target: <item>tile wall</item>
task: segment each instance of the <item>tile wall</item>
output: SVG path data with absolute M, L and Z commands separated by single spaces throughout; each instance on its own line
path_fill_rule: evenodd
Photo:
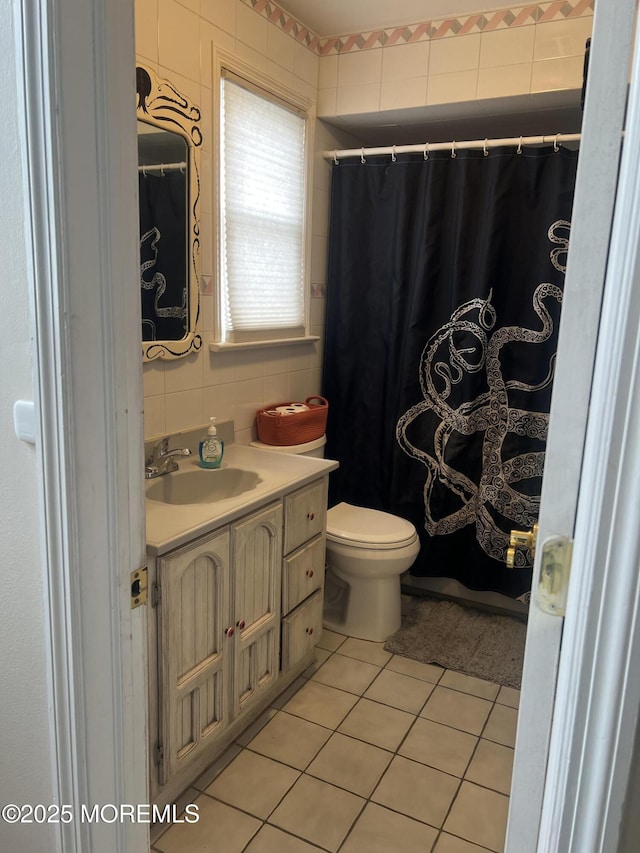
M 491 28 L 490 16 L 472 16 L 477 20 L 472 28 L 466 21 L 429 23 L 424 32 L 415 27 L 403 29 L 406 39 L 396 37 L 397 30 L 342 38 L 336 53 L 321 55 L 319 73 L 318 116 L 332 117 L 408 108 L 431 108 L 435 119 L 439 115 L 438 106 L 460 102 L 481 102 L 488 108 L 492 100 L 510 96 L 545 95 L 545 106 L 550 103 L 549 93 L 581 89 L 585 42 L 591 33 L 593 18 L 591 6 L 583 4 L 556 4 L 525 7 L 509 26 Z M 457 27 L 436 27 L 438 23 L 461 24 Z M 562 13 L 562 6 L 570 10 L 566 18 Z
M 488 105 L 505 95 L 580 88 L 584 43 L 592 28 L 591 0 L 569 0 L 474 16 L 464 20 L 447 19 L 376 33 L 350 35 L 322 41 L 270 0 L 136 0 L 136 55 L 201 106 L 203 119 L 202 179 L 201 332 L 205 342 L 201 351 L 177 362 L 152 362 L 144 366 L 144 438 L 204 426 L 210 416 L 235 419 L 237 442 L 246 443 L 255 437 L 254 412 L 263 404 L 320 393 L 322 343 L 211 354 L 206 343 L 212 338 L 214 318 L 214 232 L 212 124 L 212 46 L 213 42 L 304 95 L 318 100 L 318 115 L 328 117 L 415 107 L 437 110 L 439 105 L 472 100 Z M 353 140 L 319 121 L 316 126 L 312 232 L 310 333 L 322 337 L 325 305 L 330 167 L 321 157 L 322 150 L 352 146 Z
M 246 443 L 255 437 L 254 412 L 264 403 L 303 398 L 320 392 L 322 347 L 320 343 L 211 354 L 206 343 L 213 337 L 214 234 L 215 230 L 212 184 L 212 46 L 213 42 L 305 96 L 316 100 L 319 57 L 317 53 L 276 27 L 241 0 L 181 0 L 136 0 L 136 48 L 138 60 L 151 66 L 201 106 L 203 119 L 202 180 L 201 331 L 205 342 L 200 352 L 176 361 L 146 363 L 143 368 L 145 438 L 189 429 L 207 423 L 210 416 L 235 419 L 237 442 Z M 321 157 L 320 151 L 343 146 L 346 140 L 318 122 L 315 134 L 316 160 L 314 174 L 312 233 L 310 333 L 322 337 L 324 320 L 330 167 Z

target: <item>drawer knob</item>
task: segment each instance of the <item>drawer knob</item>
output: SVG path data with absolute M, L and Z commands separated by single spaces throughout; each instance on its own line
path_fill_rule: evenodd
M 311 636 L 313 633 L 313 628 L 311 627 L 306 629 L 306 633 Z
M 312 521 L 312 519 L 313 521 L 315 516 L 314 512 L 309 512 L 307 515 L 308 520 Z
M 306 575 L 308 578 L 312 578 L 314 574 L 313 570 L 311 569 L 309 570 L 307 570 Z
M 245 621 L 243 620 L 241 620 L 236 623 L 236 628 L 237 626 L 240 630 L 244 629 L 245 625 Z
M 232 636 L 234 632 L 234 628 L 232 627 L 230 627 L 226 629 L 225 634 L 227 637 L 231 637 Z

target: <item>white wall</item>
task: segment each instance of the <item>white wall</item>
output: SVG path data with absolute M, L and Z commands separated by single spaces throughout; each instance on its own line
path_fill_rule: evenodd
M 15 399 L 33 400 L 31 338 L 28 286 L 27 245 L 24 231 L 23 180 L 16 86 L 15 43 L 11 17 L 6 9 L 0 31 L 0 101 L 3 105 L 3 132 L 0 138 L 0 199 L 0 256 L 2 260 L 2 317 L 4 333 L 0 371 L 0 752 L 0 804 L 53 803 L 50 733 L 50 715 L 45 638 L 48 634 L 45 622 L 46 605 L 40 541 L 39 480 L 34 447 L 17 440 L 13 427 L 13 406 Z M 0 850 L 51 853 L 55 848 L 55 825 L 10 825 L 0 820 Z

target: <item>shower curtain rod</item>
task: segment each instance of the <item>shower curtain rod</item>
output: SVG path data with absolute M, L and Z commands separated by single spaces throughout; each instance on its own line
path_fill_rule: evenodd
M 175 171 L 179 170 L 184 171 L 187 166 L 187 162 L 174 162 L 176 163 L 160 164 L 151 164 L 138 166 L 138 171 L 145 173 L 148 171 Z
M 380 155 L 391 155 L 393 159 L 397 154 L 412 153 L 422 153 L 426 158 L 431 152 L 447 150 L 451 151 L 453 157 L 458 150 L 475 149 L 483 149 L 487 154 L 490 148 L 511 146 L 520 148 L 525 145 L 539 145 L 553 143 L 556 148 L 563 142 L 578 142 L 581 138 L 581 133 L 565 134 L 558 133 L 550 135 L 474 140 L 375 147 L 355 149 L 345 149 L 323 152 L 323 158 L 336 162 L 340 159 L 358 156 L 362 157 Z

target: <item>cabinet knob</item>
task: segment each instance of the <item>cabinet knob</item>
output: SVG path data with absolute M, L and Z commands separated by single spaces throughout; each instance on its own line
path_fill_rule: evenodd
M 308 578 L 312 578 L 314 574 L 313 570 L 311 569 L 309 570 L 307 570 L 306 575 Z
M 245 625 L 245 621 L 243 620 L 241 620 L 236 623 L 236 628 L 237 626 L 240 630 L 244 629 Z
M 310 636 L 313 634 L 313 628 L 311 627 L 306 629 L 306 633 Z
M 226 629 L 225 633 L 227 637 L 231 637 L 232 636 L 234 632 L 234 628 L 232 627 L 230 627 Z
M 312 519 L 313 521 L 315 516 L 314 512 L 309 512 L 307 515 L 308 520 L 312 521 Z

